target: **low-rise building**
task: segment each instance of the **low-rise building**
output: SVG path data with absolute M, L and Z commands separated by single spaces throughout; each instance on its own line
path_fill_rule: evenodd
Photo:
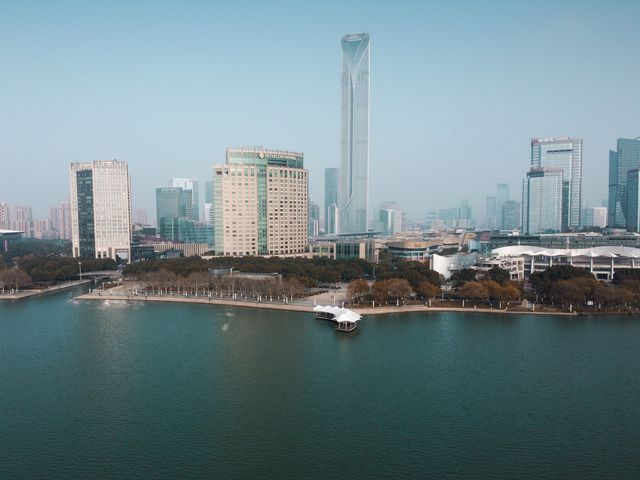
M 485 273 L 495 267 L 497 267 L 507 271 L 510 275 L 510 280 L 515 281 L 519 281 L 524 280 L 525 266 L 524 258 L 520 256 L 508 257 L 493 256 L 495 257 L 481 258 L 473 268 L 479 272 Z
M 498 248 L 493 250 L 492 254 L 497 258 L 521 257 L 524 261 L 524 272 L 526 277 L 535 272 L 539 272 L 556 265 L 567 265 L 588 270 L 599 280 L 612 280 L 617 269 L 633 269 L 640 268 L 640 248 L 617 246 L 604 246 L 580 249 L 554 249 L 523 245 Z

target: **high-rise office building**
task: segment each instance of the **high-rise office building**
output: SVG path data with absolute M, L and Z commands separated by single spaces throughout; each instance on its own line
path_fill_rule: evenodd
M 496 185 L 496 226 L 499 230 L 505 228 L 502 224 L 502 210 L 504 203 L 510 200 L 510 185 L 506 183 L 501 183 Z
M 319 235 L 320 212 L 320 208 L 315 202 L 309 201 L 308 204 L 309 208 L 308 219 L 308 237 L 315 237 Z
M 378 222 L 381 233 L 385 236 L 392 236 L 397 233 L 403 231 L 405 228 L 406 217 L 404 212 L 398 208 L 396 204 L 383 204 L 378 211 Z
M 580 224 L 582 179 L 582 139 L 565 137 L 555 138 L 532 138 L 531 143 L 531 167 L 536 168 L 540 167 L 554 169 L 558 168 L 562 170 L 563 185 L 562 216 L 561 231 L 567 231 L 579 228 Z
M 127 163 L 123 161 L 110 160 L 85 163 L 71 163 L 70 170 L 71 212 L 73 257 L 110 258 L 128 262 L 131 258 L 131 197 L 130 180 Z
M 497 228 L 496 198 L 496 196 L 487 196 L 486 199 L 485 224 L 485 228 L 490 229 L 488 230 L 493 230 Z
M 530 169 L 523 183 L 523 197 L 522 208 L 523 230 L 525 234 L 552 233 L 558 233 L 562 230 L 563 196 L 563 170 L 559 168 L 547 168 L 539 167 Z
M 607 207 L 603 206 L 601 207 L 585 207 L 582 209 L 581 224 L 582 227 L 594 227 L 605 228 L 607 224 Z
M 339 168 L 326 168 L 324 179 L 325 184 L 324 199 L 325 234 L 332 235 L 337 232 L 337 218 L 336 211 L 339 200 Z
M 214 234 L 214 245 L 216 254 L 233 256 L 252 255 L 280 255 L 304 253 L 308 240 L 308 173 L 303 164 L 303 153 L 257 148 L 231 148 L 226 151 L 226 164 L 213 166 L 214 194 L 213 204 Z
M 517 229 L 520 225 L 521 217 L 521 206 L 519 202 L 512 200 L 508 200 L 502 205 L 501 220 L 502 229 L 507 230 L 513 230 Z
M 630 232 L 640 232 L 640 169 L 636 168 L 629 170 L 627 173 L 626 190 L 626 204 L 627 206 L 625 215 L 626 219 L 626 229 Z
M 205 194 L 204 203 L 212 204 L 213 202 L 213 181 L 209 180 L 204 182 L 205 188 Z
M 200 206 L 199 195 L 198 180 L 193 178 L 171 178 L 171 187 L 177 187 L 181 188 L 186 191 L 189 190 L 191 191 L 191 208 L 189 214 L 189 218 L 195 221 L 199 221 L 200 217 Z
M 161 187 L 156 189 L 156 209 L 158 233 L 163 239 L 174 242 L 177 241 L 183 241 L 181 233 L 181 220 L 192 220 L 190 215 L 192 211 L 192 190 L 186 190 L 180 187 Z
M 347 34 L 342 39 L 343 62 L 342 83 L 342 125 L 340 182 L 339 195 L 339 234 L 367 232 L 369 216 L 368 212 L 369 132 L 370 115 L 369 110 L 370 99 L 369 92 L 370 82 L 369 78 L 370 66 L 370 40 L 367 33 Z
M 640 168 L 640 138 L 632 139 L 619 138 L 617 141 L 617 151 L 609 151 L 609 188 L 608 211 L 608 227 L 624 228 L 627 227 L 627 200 L 626 185 L 628 172 L 633 169 Z
M 4 229 L 8 230 L 11 226 L 10 209 L 8 204 L 4 202 L 0 202 L 0 229 Z

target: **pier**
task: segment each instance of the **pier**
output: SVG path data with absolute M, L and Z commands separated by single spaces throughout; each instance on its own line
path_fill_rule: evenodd
M 357 322 L 361 319 L 361 315 L 354 311 L 344 308 L 333 306 L 328 306 L 316 305 L 313 309 L 316 315 L 316 318 L 325 320 L 334 321 L 336 324 L 336 330 L 343 332 L 351 332 L 357 329 Z

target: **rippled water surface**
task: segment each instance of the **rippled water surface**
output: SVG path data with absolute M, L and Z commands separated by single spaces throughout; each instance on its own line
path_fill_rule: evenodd
M 356 335 L 337 334 L 329 323 L 314 320 L 311 315 L 200 305 L 74 302 L 76 291 L 0 305 L 0 478 L 254 478 L 640 478 L 640 319 L 633 317 L 565 317 L 495 316 L 480 314 L 417 314 L 366 317 Z

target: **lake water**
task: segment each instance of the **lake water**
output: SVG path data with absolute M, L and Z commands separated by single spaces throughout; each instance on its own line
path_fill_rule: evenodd
M 313 315 L 200 305 L 74 301 L 79 290 L 14 303 L 0 302 L 0 478 L 436 478 L 640 478 L 640 319 L 633 317 L 555 317 L 449 313 L 392 315 L 364 318 L 357 334 L 337 334 L 330 323 L 314 320 Z

